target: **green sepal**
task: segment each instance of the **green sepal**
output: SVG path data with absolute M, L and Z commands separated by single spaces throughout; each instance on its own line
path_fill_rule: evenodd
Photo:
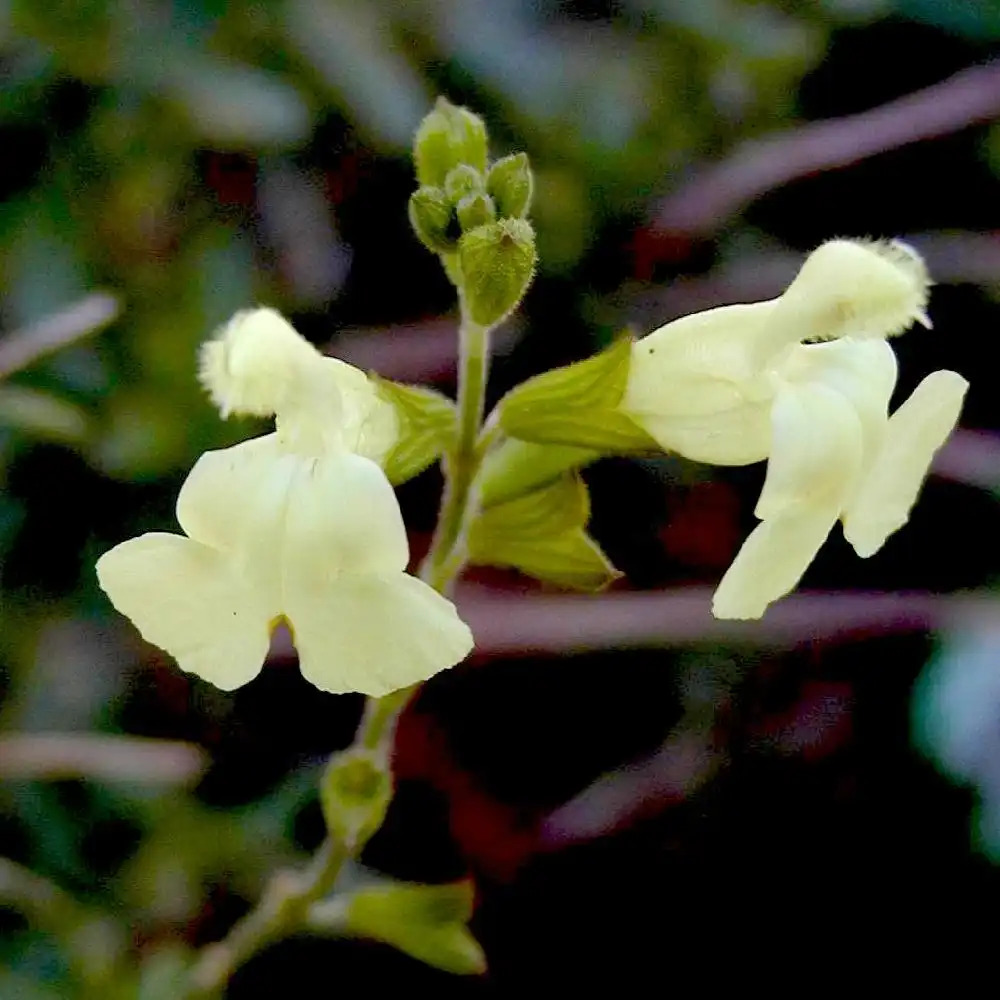
M 456 214 L 462 231 L 467 232 L 480 226 L 493 222 L 496 217 L 496 212 L 493 199 L 482 193 L 474 193 L 463 198 L 457 205 Z
M 466 164 L 484 174 L 487 162 L 487 137 L 485 125 L 481 118 L 463 107 L 457 106 L 441 96 L 419 126 L 414 139 L 414 157 L 418 182 L 423 186 L 443 186 L 448 173 L 459 164 Z
M 397 441 L 384 460 L 383 467 L 387 477 L 393 485 L 398 485 L 414 477 L 430 465 L 449 448 L 454 439 L 457 418 L 454 401 L 441 394 L 425 387 L 392 382 L 371 373 L 369 377 L 383 399 L 393 405 L 396 412 L 399 426 Z
M 473 911 L 473 887 L 470 881 L 436 885 L 396 883 L 358 890 L 348 904 L 346 923 L 348 933 L 379 940 L 428 965 L 457 975 L 482 975 L 487 967 L 483 950 L 467 927 Z
M 387 762 L 374 752 L 365 750 L 348 750 L 331 757 L 320 782 L 320 803 L 327 827 L 333 836 L 353 851 L 363 846 L 381 824 L 386 814 L 392 794 L 392 784 Z
M 534 232 L 530 224 L 522 219 L 504 219 L 469 230 L 461 237 L 458 251 L 464 299 L 470 316 L 474 322 L 482 326 L 496 325 L 517 306 L 530 284 L 534 274 L 537 259 Z
M 487 191 L 494 199 L 500 216 L 522 218 L 526 216 L 530 206 L 533 190 L 533 179 L 527 155 L 521 152 L 498 159 L 491 167 L 487 176 L 486 187 Z
M 625 392 L 631 361 L 632 337 L 621 337 L 605 350 L 580 362 L 550 371 L 526 381 L 507 394 L 498 405 L 500 425 L 506 434 L 523 440 L 593 449 L 602 453 L 658 452 L 662 450 L 654 439 L 618 408 Z
M 530 494 L 482 510 L 471 526 L 468 538 L 469 561 L 473 564 L 511 567 L 537 579 L 568 589 L 594 591 L 602 589 L 620 576 L 597 544 L 584 530 L 590 514 L 589 498 L 586 486 L 578 474 L 569 472 Z
M 569 471 L 581 468 L 602 457 L 599 451 L 566 445 L 554 445 L 523 441 L 516 438 L 505 438 L 499 446 L 488 452 L 483 461 L 478 477 L 479 500 L 482 507 L 487 508 L 522 496 L 554 480 Z
M 482 174 L 474 168 L 466 164 L 461 164 L 449 171 L 444 184 L 444 193 L 452 205 L 456 205 L 465 198 L 472 195 L 485 192 L 485 184 Z
M 457 245 L 457 234 L 453 236 L 449 231 L 451 227 L 453 206 L 441 189 L 434 187 L 421 187 L 410 196 L 408 207 L 408 214 L 412 229 L 425 247 L 435 253 L 442 253 L 453 251 Z

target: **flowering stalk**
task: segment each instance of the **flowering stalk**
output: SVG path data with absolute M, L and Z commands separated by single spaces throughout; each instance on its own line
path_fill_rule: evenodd
M 205 948 L 191 970 L 187 1000 L 208 1000 L 220 996 L 234 971 L 269 944 L 305 927 L 310 906 L 330 893 L 346 861 L 358 856 L 377 825 L 350 843 L 330 832 L 303 873 L 283 872 L 273 876 L 257 907 L 235 925 L 224 940 Z M 445 485 L 436 531 L 419 575 L 440 593 L 448 593 L 466 563 L 465 532 L 475 508 L 475 480 L 484 449 L 479 447 L 488 367 L 490 328 L 472 322 L 463 306 L 458 377 L 458 418 L 456 440 L 444 463 Z M 369 752 L 369 759 L 387 782 L 391 782 L 389 746 L 399 715 L 416 689 L 415 685 L 367 701 L 354 741 L 344 754 Z
M 463 301 L 459 345 L 458 419 L 456 441 L 444 461 L 446 483 L 439 518 L 430 549 L 421 568 L 421 578 L 443 594 L 448 592 L 465 563 L 465 530 L 469 517 L 475 510 L 473 486 L 481 455 L 477 447 L 483 415 L 488 364 L 490 328 L 476 323 L 469 317 Z

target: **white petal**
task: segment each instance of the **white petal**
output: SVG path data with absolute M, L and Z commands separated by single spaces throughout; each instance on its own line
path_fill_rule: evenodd
M 409 550 L 405 528 L 395 493 L 380 467 L 370 460 L 357 455 L 343 453 L 301 462 L 290 493 L 284 517 L 282 552 L 282 574 L 285 587 L 307 585 L 321 592 L 339 573 L 401 572 L 408 562 Z
M 834 507 L 839 511 L 856 486 L 862 459 L 862 432 L 860 420 L 849 402 L 837 392 L 819 384 L 784 383 L 779 389 L 772 411 L 772 438 L 766 478 L 755 512 L 758 518 L 768 520 L 786 511 L 802 510 L 813 507 Z
M 379 696 L 424 680 L 463 659 L 474 645 L 471 632 L 458 616 L 452 603 L 416 578 L 402 573 L 384 575 L 344 574 L 323 591 L 289 582 L 287 611 L 304 676 L 322 690 L 335 693 L 359 692 L 372 696 Z
M 767 457 L 771 442 L 771 407 L 769 403 L 746 403 L 718 413 L 692 416 L 631 415 L 666 451 L 676 453 L 690 460 L 718 465 L 745 465 L 760 461 Z
M 101 557 L 96 564 L 99 583 L 119 611 L 129 617 L 147 641 L 169 652 L 184 670 L 195 673 L 221 688 L 229 691 L 249 681 L 260 671 L 269 646 L 270 623 L 273 612 L 265 606 L 257 593 L 238 578 L 227 559 L 211 548 L 177 535 L 150 533 L 120 544 Z
M 827 242 L 809 255 L 793 282 L 779 300 L 765 334 L 756 344 L 756 363 L 763 365 L 787 346 L 807 340 L 826 340 L 849 336 L 857 338 L 882 338 L 900 333 L 916 321 L 924 319 L 929 283 L 925 266 L 917 253 L 903 244 L 840 239 Z
M 265 308 L 239 311 L 201 348 L 199 377 L 224 417 L 234 412 L 267 416 L 279 411 L 284 403 L 298 394 L 303 376 L 321 360 L 318 353 L 276 310 Z
M 684 317 L 664 326 L 638 341 L 633 348 L 629 376 L 621 407 L 630 414 L 653 417 L 672 416 L 687 417 L 721 412 L 766 397 L 770 392 L 760 392 L 756 380 L 760 373 L 751 364 L 749 348 L 769 317 L 773 301 L 752 304 L 725 306 Z
M 266 544 L 275 545 L 273 534 L 284 522 L 289 490 L 302 460 L 283 451 L 275 434 L 268 434 L 225 449 L 207 452 L 198 460 L 181 488 L 176 507 L 178 522 L 190 538 L 222 551 L 243 551 L 250 545 L 260 545 L 262 534 L 269 538 Z
M 793 510 L 759 524 L 747 539 L 720 583 L 713 598 L 713 614 L 719 619 L 755 619 L 761 617 L 769 604 L 791 591 L 797 584 L 827 537 L 836 520 L 838 511 L 832 506 Z
M 822 384 L 836 391 L 850 402 L 861 422 L 865 466 L 873 462 L 881 447 L 886 430 L 888 404 L 896 382 L 898 366 L 893 348 L 884 340 L 858 340 L 850 337 L 839 340 L 796 347 L 779 373 L 790 381 Z
M 945 441 L 957 423 L 968 382 L 955 372 L 943 370 L 928 375 L 889 419 L 883 448 L 865 477 L 844 516 L 844 534 L 859 555 L 865 558 L 879 550 L 889 535 L 906 523 L 934 454 Z
M 396 442 L 399 432 L 398 418 L 394 406 L 380 396 L 375 386 L 364 372 L 338 359 L 325 358 L 323 363 L 325 375 L 340 394 L 343 407 L 343 442 L 346 449 L 381 464 Z

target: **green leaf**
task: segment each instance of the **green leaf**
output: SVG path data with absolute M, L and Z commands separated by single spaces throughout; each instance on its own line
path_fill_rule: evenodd
M 0 386 L 0 426 L 9 426 L 37 438 L 65 444 L 79 444 L 87 439 L 90 429 L 90 424 L 85 413 L 77 407 L 48 393 L 18 385 Z
M 296 89 L 275 73 L 201 53 L 179 49 L 173 53 L 158 84 L 164 92 L 183 106 L 194 129 L 201 137 L 220 149 L 235 150 L 295 145 L 307 137 L 311 126 L 311 113 Z
M 602 457 L 598 451 L 566 445 L 554 445 L 523 441 L 516 438 L 505 438 L 502 443 L 487 454 L 483 462 L 478 482 L 480 504 L 485 508 L 517 498 L 557 479 L 568 471 L 581 468 Z
M 604 453 L 662 451 L 660 447 L 649 435 L 618 408 L 625 391 L 631 362 L 632 337 L 621 337 L 604 351 L 583 361 L 536 376 L 512 390 L 498 405 L 500 425 L 507 434 L 523 440 L 592 449 Z
M 399 423 L 399 431 L 396 443 L 385 459 L 384 470 L 391 483 L 397 485 L 415 476 L 426 468 L 449 448 L 454 439 L 456 424 L 456 415 L 454 402 L 441 394 L 424 387 L 393 382 L 371 374 L 370 376 L 382 398 L 394 406 Z
M 537 579 L 569 589 L 588 591 L 600 590 L 620 576 L 597 544 L 585 531 L 590 512 L 587 488 L 577 473 L 562 476 L 536 491 L 482 511 L 470 528 L 468 543 L 470 563 L 512 567 Z
M 433 967 L 458 975 L 478 975 L 486 972 L 486 960 L 481 947 L 467 927 L 473 908 L 473 888 L 470 881 L 442 885 L 429 885 L 397 883 L 359 891 L 350 902 L 347 915 L 347 926 L 350 933 L 382 941 Z

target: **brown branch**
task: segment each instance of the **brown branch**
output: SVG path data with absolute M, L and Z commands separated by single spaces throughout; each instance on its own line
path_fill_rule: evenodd
M 99 330 L 113 321 L 121 309 L 117 299 L 110 294 L 99 292 L 90 294 L 64 309 L 30 326 L 6 335 L 0 339 L 0 379 L 26 368 L 41 358 Z
M 705 169 L 660 202 L 650 228 L 653 233 L 708 235 L 756 197 L 787 182 L 819 172 L 844 167 L 871 156 L 916 142 L 936 138 L 1000 116 L 1000 61 L 963 70 L 944 81 L 856 115 L 821 121 L 741 143 L 728 158 Z
M 123 736 L 108 736 L 80 733 L 31 733 L 0 736 L 0 780 L 38 780 L 53 781 L 76 778 L 115 782 L 130 781 L 163 785 L 188 785 L 197 780 L 207 767 L 207 756 L 198 746 L 182 742 Z

